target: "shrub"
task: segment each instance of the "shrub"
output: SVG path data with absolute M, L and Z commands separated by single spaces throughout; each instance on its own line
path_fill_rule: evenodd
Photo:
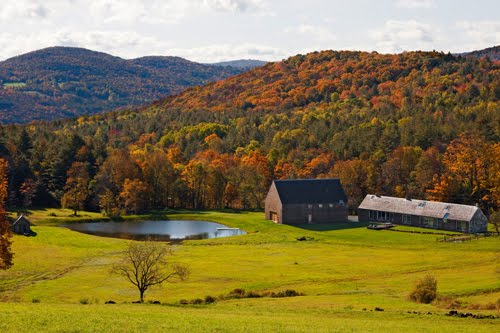
M 237 298 L 241 298 L 245 296 L 245 290 L 240 288 L 237 288 L 235 289 L 229 293 L 229 297 Z
M 216 302 L 216 298 L 213 297 L 209 295 L 210 296 L 206 296 L 205 299 L 205 304 L 211 304 L 215 302 Z
M 274 292 L 271 295 L 271 297 L 277 298 L 286 297 L 291 297 L 300 296 L 302 295 L 298 292 L 294 290 L 288 290 L 288 289 L 284 291 Z
M 85 304 L 83 305 L 90 304 L 90 300 L 87 298 L 83 298 L 79 300 L 80 304 Z
M 251 291 L 247 293 L 245 297 L 248 298 L 258 298 L 263 297 L 262 295 L 256 292 L 252 291 Z
M 429 274 L 422 278 L 417 281 L 414 289 L 409 296 L 410 300 L 415 302 L 428 304 L 435 300 L 437 296 L 437 281 L 435 277 Z

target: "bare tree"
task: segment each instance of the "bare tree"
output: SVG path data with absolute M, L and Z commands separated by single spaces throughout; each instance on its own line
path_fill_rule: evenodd
M 144 294 L 148 288 L 167 282 L 173 281 L 174 279 L 185 280 L 189 273 L 188 268 L 184 265 L 174 263 L 169 260 L 173 253 L 169 246 L 160 242 L 146 241 L 144 242 L 131 242 L 124 254 L 123 261 L 113 267 L 113 273 L 126 277 L 128 281 L 138 288 L 140 295 L 140 302 L 143 303 L 144 299 Z

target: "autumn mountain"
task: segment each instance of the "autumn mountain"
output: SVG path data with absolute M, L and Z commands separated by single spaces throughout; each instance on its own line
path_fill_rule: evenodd
M 500 46 L 495 46 L 493 47 L 492 47 L 480 50 L 472 51 L 473 52 L 462 53 L 461 55 L 465 56 L 469 56 L 478 58 L 482 58 L 486 57 L 493 61 L 500 61 Z
M 23 123 L 35 120 L 50 120 L 108 111 L 117 108 L 144 104 L 174 93 L 178 93 L 187 87 L 218 80 L 243 72 L 245 69 L 196 63 L 177 57 L 154 56 L 128 60 L 102 53 L 79 48 L 59 47 L 51 47 L 22 55 L 0 62 L 0 123 Z
M 465 66 L 467 60 L 459 56 L 434 52 L 409 52 L 393 55 L 373 53 L 344 51 L 324 51 L 303 55 L 298 55 L 281 62 L 269 64 L 238 76 L 201 87 L 192 88 L 180 95 L 167 99 L 165 107 L 180 107 L 184 110 L 191 109 L 207 109 L 217 111 L 236 108 L 255 110 L 280 110 L 308 106 L 329 105 L 333 102 L 355 100 L 372 108 L 382 103 L 401 108 L 405 102 L 421 102 L 423 98 L 441 91 L 455 97 L 465 94 L 465 88 L 472 89 L 469 93 L 475 94 L 477 88 L 486 84 L 486 88 L 493 93 L 492 98 L 498 98 L 498 65 L 484 59 L 482 63 L 478 61 L 468 61 L 471 66 Z M 477 74 L 483 74 L 484 70 L 488 70 L 486 82 L 476 82 Z M 464 95 L 463 102 L 469 103 L 475 101 Z
M 368 193 L 472 204 L 493 208 L 500 207 L 500 164 L 500 64 L 486 58 L 464 57 L 436 52 L 410 52 L 394 54 L 342 51 L 322 51 L 293 57 L 278 63 L 272 63 L 221 81 L 193 88 L 143 107 L 26 126 L 4 126 L 1 133 L 0 151 L 11 167 L 11 200 L 16 203 L 26 199 L 21 189 L 36 184 L 36 204 L 43 205 L 60 203 L 69 170 L 86 165 L 94 187 L 88 204 L 91 209 L 99 209 L 102 197 L 118 207 L 125 189 L 155 189 L 150 201 L 142 201 L 143 208 L 159 208 L 165 205 L 196 208 L 260 208 L 272 179 L 340 177 L 350 198 L 351 210 Z M 156 59 L 145 58 L 137 60 L 144 66 L 163 66 Z M 165 188 L 171 201 L 165 202 Z M 160 183 L 156 176 L 163 177 Z

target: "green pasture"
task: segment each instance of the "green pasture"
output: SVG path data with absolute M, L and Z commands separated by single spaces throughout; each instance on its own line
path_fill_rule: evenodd
M 437 235 L 369 230 L 359 222 L 348 222 L 332 225 L 291 227 L 264 220 L 262 213 L 244 212 L 216 212 L 164 211 L 146 216 L 133 216 L 132 219 L 191 219 L 213 221 L 245 230 L 247 235 L 226 238 L 188 241 L 175 245 L 175 260 L 189 265 L 191 274 L 187 281 L 169 284 L 146 291 L 146 300 L 159 300 L 163 305 L 129 304 L 138 299 L 138 292 L 122 278 L 110 274 L 110 270 L 129 241 L 81 234 L 58 226 L 59 222 L 104 220 L 101 214 L 82 212 L 76 217 L 70 217 L 71 210 L 33 210 L 28 217 L 35 225 L 36 237 L 13 236 L 13 247 L 15 255 L 14 267 L 0 273 L 0 332 L 31 331 L 78 332 L 128 331 L 297 332 L 422 332 L 491 332 L 500 326 L 500 320 L 445 317 L 452 301 L 460 306 L 459 311 L 500 315 L 496 306 L 500 298 L 500 237 L 489 237 L 461 243 L 445 243 L 436 241 Z M 260 292 L 293 289 L 306 295 L 292 298 L 269 298 L 221 300 L 209 305 L 179 305 L 179 300 L 223 296 L 236 288 Z M 428 305 L 410 302 L 407 297 L 417 279 L 429 273 L 438 279 L 438 292 L 449 301 Z M 107 300 L 116 301 L 116 305 L 104 305 Z M 303 235 L 308 241 L 297 241 Z M 377 306 L 385 311 L 373 311 Z

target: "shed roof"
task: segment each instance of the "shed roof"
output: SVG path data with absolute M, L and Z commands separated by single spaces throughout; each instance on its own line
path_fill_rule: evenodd
M 13 222 L 12 223 L 13 226 L 20 223 L 28 223 L 30 226 L 31 224 L 28 219 L 21 214 L 17 219 Z
M 342 187 L 340 180 L 336 178 L 332 179 L 308 179 L 286 180 L 275 180 L 274 183 L 278 192 L 282 204 L 296 204 L 331 203 L 338 202 L 340 199 L 347 203 L 347 197 Z
M 428 217 L 439 218 L 444 218 L 462 221 L 470 221 L 479 208 L 475 206 L 449 203 L 410 199 L 394 197 L 380 196 L 368 194 L 360 204 L 359 209 L 374 210 Z

